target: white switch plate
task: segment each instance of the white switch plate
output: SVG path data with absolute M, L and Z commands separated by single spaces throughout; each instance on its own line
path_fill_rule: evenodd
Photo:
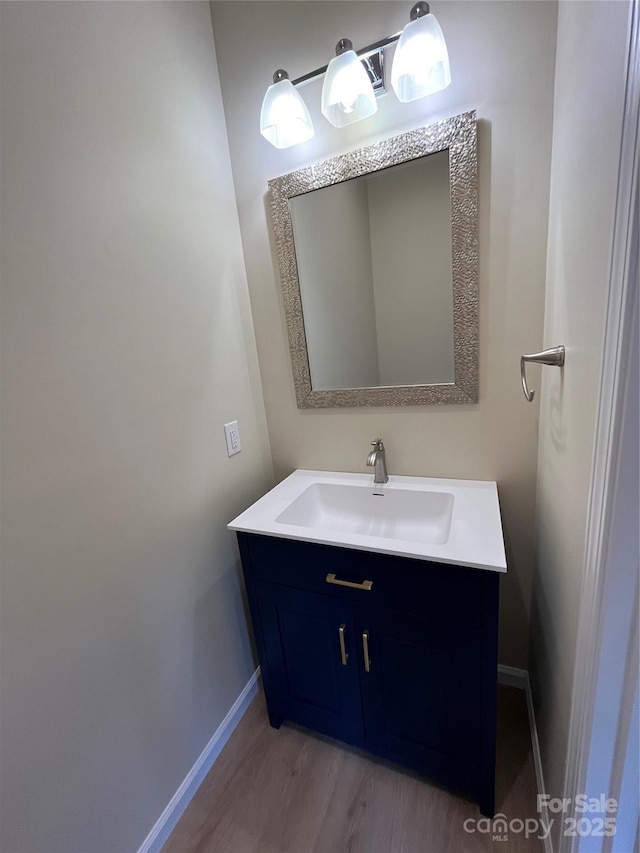
M 231 456 L 242 451 L 241 445 L 238 421 L 233 421 L 223 425 L 224 429 L 228 455 Z

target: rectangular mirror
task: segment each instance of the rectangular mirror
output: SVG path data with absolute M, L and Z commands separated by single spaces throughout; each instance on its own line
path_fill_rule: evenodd
M 272 180 L 269 187 L 298 407 L 405 405 L 477 402 L 477 170 L 475 113 L 470 112 Z

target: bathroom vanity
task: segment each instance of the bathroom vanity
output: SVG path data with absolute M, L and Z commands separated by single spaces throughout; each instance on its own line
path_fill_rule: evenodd
M 494 814 L 497 651 L 499 575 L 506 569 L 496 484 L 393 476 L 387 485 L 373 485 L 371 476 L 297 471 L 229 525 L 237 532 L 270 721 L 277 728 L 286 719 L 407 766 L 478 800 L 482 814 Z

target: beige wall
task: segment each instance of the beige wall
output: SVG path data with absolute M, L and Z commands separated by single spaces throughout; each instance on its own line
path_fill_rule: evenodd
M 13 853 L 136 850 L 254 671 L 233 541 L 224 524 L 270 485 L 272 477 L 208 5 L 201 3 L 1 3 L 2 429 L 2 660 L 1 755 L 2 811 L 0 849 Z M 222 424 L 239 419 L 244 451 L 227 459 Z
M 266 2 L 214 2 L 212 6 L 217 50 L 269 430 L 277 477 L 282 477 L 297 467 L 363 471 L 370 440 L 379 435 L 385 439 L 391 473 L 498 480 L 510 570 L 502 585 L 501 662 L 521 666 L 527 663 L 529 601 L 534 543 L 534 511 L 538 408 L 525 402 L 519 381 L 519 355 L 540 347 L 542 336 L 556 16 L 553 2 L 441 2 L 431 6 L 447 37 L 454 81 L 444 92 L 404 106 L 390 94 L 380 100 L 376 116 L 341 130 L 332 128 L 319 113 L 321 82 L 310 83 L 302 91 L 317 130 L 313 140 L 291 149 L 275 150 L 257 132 L 260 104 L 275 68 L 284 67 L 294 77 L 327 63 L 339 38 L 350 37 L 357 48 L 401 29 L 408 17 L 409 7 L 395 2 Z M 474 108 L 479 115 L 480 397 L 479 405 L 361 410 L 298 410 L 296 406 L 273 243 L 267 216 L 267 180 L 338 153 Z
M 538 565 L 533 594 L 531 672 L 546 788 L 552 797 L 563 796 L 564 779 L 574 679 L 574 669 L 580 597 L 584 573 L 587 520 L 607 296 L 624 93 L 627 26 L 629 7 L 627 2 L 561 2 L 559 9 L 544 346 L 566 345 L 566 363 L 562 372 L 549 368 L 544 369 L 541 399 L 537 513 Z

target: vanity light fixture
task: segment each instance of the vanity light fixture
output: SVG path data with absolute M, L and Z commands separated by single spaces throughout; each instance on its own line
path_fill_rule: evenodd
M 377 104 L 373 87 L 366 70 L 353 48 L 352 42 L 348 39 L 341 39 L 336 46 L 336 55 L 328 65 L 324 79 L 321 100 L 321 112 L 334 127 L 342 127 L 368 117 L 377 111 Z
M 377 109 L 376 96 L 384 93 L 384 49 L 397 42 L 391 73 L 391 86 L 400 102 L 409 102 L 444 89 L 451 81 L 448 52 L 441 28 L 424 0 L 420 0 L 411 8 L 410 21 L 402 31 L 354 52 L 351 40 L 341 38 L 336 47 L 336 55 L 329 64 L 291 81 L 288 74 L 281 69 L 275 72 L 272 85 L 267 89 L 261 111 L 260 132 L 276 148 L 285 148 L 310 139 L 314 134 L 312 121 L 297 88 L 324 75 L 320 110 L 333 126 L 342 127 L 373 115 Z
M 273 84 L 268 88 L 263 101 L 260 119 L 260 133 L 275 147 L 282 149 L 305 141 L 313 137 L 314 129 L 308 110 L 302 98 L 291 82 L 288 73 L 282 69 L 278 69 L 273 76 Z

